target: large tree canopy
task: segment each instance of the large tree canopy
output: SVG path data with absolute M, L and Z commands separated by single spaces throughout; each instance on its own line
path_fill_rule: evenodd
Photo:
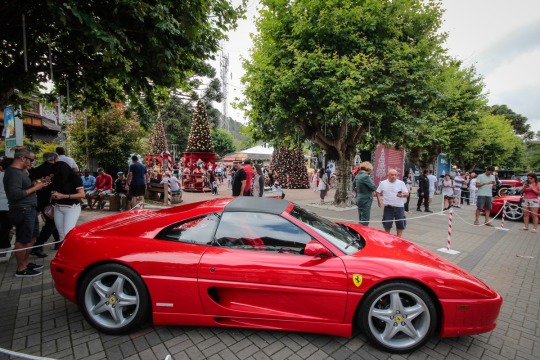
M 40 84 L 53 80 L 55 93 L 65 95 L 68 85 L 73 101 L 78 99 L 82 107 L 93 108 L 97 104 L 107 105 L 109 100 L 128 102 L 134 107 L 142 103 L 152 104 L 158 88 L 181 88 L 187 86 L 189 78 L 195 74 L 207 74 L 210 70 L 205 61 L 213 56 L 226 32 L 234 27 L 243 10 L 234 7 L 226 0 L 211 0 L 189 1 L 162 0 L 146 1 L 142 0 L 120 1 L 103 0 L 89 1 L 70 0 L 58 1 L 40 1 L 18 0 L 4 2 L 0 10 L 0 22 L 2 29 L 0 52 L 0 107 L 13 100 L 14 89 L 26 93 L 35 91 Z M 23 33 L 27 49 L 24 51 Z
M 437 70 L 444 51 L 441 45 L 445 35 L 438 32 L 441 21 L 441 10 L 438 2 L 430 0 L 357 1 L 352 0 L 262 0 L 263 9 L 257 23 L 259 33 L 255 36 L 251 59 L 245 62 L 246 108 L 259 138 L 267 140 L 276 139 L 299 130 L 326 151 L 328 158 L 338 160 L 338 186 L 335 199 L 337 204 L 343 204 L 350 193 L 349 171 L 357 144 L 368 141 L 373 144 L 381 142 L 405 145 L 425 119 L 423 114 L 437 93 L 429 81 Z

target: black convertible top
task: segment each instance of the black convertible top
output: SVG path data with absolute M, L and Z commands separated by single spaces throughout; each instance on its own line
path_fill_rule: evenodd
M 267 213 L 280 214 L 287 209 L 290 205 L 289 201 L 276 198 L 243 196 L 236 198 L 227 204 L 223 211 L 225 212 L 254 211 Z

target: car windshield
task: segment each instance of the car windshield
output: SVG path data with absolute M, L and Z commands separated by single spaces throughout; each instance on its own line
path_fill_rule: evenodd
M 298 206 L 294 206 L 290 213 L 290 215 L 297 219 L 316 232 L 342 251 L 347 254 L 351 254 L 356 252 L 364 247 L 365 243 L 364 239 L 358 233 L 344 225 L 337 224 L 325 219 Z

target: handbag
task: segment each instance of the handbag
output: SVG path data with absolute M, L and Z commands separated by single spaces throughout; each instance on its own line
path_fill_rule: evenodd
M 51 204 L 49 204 L 44 207 L 43 212 L 44 216 L 49 219 L 54 219 L 54 206 Z

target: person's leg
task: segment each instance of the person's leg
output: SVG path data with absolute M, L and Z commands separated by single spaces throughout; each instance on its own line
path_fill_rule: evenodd
M 522 229 L 523 230 L 528 230 L 529 224 L 529 220 L 530 208 L 527 206 L 523 205 L 522 209 L 524 217 L 523 215 L 523 217 L 524 225 Z
M 55 207 L 54 216 L 54 220 L 57 231 L 58 229 L 59 237 L 60 241 L 63 241 L 65 237 L 66 233 L 64 231 L 64 207 L 56 206 Z
M 382 222 L 384 230 L 386 233 L 390 233 L 393 225 L 394 220 L 393 219 L 393 208 L 389 206 L 385 206 L 383 209 L 383 215 Z
M 11 244 L 10 233 L 12 226 L 13 226 L 11 222 L 8 218 L 8 211 L 0 211 L 0 249 L 6 249 L 11 248 Z
M 370 198 L 360 198 L 357 200 L 357 204 L 359 215 L 359 223 L 363 225 L 368 226 L 369 224 L 370 216 L 370 212 L 372 203 L 372 199 Z
M 487 196 L 485 196 L 484 199 L 485 221 L 486 224 L 490 223 L 490 214 L 492 206 L 492 198 Z
M 539 207 L 535 206 L 537 207 L 532 206 L 534 207 L 530 207 L 531 214 L 533 222 L 533 227 L 532 232 L 537 232 L 538 222 L 538 213 Z
M 404 212 L 404 208 L 399 207 L 395 207 L 397 208 L 394 208 L 393 216 L 395 220 L 396 226 L 396 236 L 401 237 L 405 228 L 406 228 L 406 217 Z
M 477 206 L 475 214 L 475 224 L 479 224 L 479 217 L 482 210 L 483 210 L 485 205 L 485 200 L 484 202 L 485 197 L 483 196 L 479 196 L 477 199 L 476 206 Z
M 75 227 L 79 218 L 81 211 L 81 210 L 80 206 L 73 206 L 71 207 L 64 207 L 63 209 L 64 215 L 63 230 L 64 236 Z

